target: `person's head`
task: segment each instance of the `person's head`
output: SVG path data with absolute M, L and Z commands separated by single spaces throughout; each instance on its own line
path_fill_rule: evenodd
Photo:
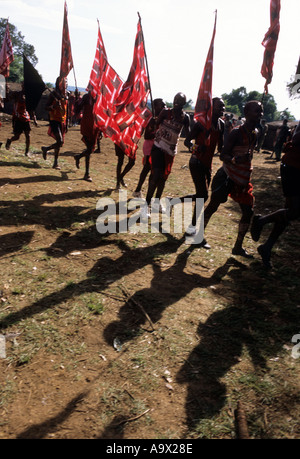
M 55 85 L 56 90 L 62 92 L 60 93 L 65 94 L 67 86 L 67 78 L 57 77 Z
M 154 99 L 153 104 L 154 116 L 158 116 L 159 114 L 165 107 L 166 106 L 163 100 L 164 99 L 158 98 L 156 99 Z
M 261 102 L 254 100 L 250 101 L 248 101 L 245 105 L 244 109 L 244 113 L 246 120 L 246 122 L 255 124 L 256 125 L 260 120 L 263 115 L 263 107 Z
M 186 96 L 182 93 L 180 92 L 175 95 L 173 103 L 174 108 L 178 108 L 182 109 L 186 103 Z
M 224 101 L 220 98 L 218 97 L 216 97 L 212 99 L 213 107 L 213 116 L 214 118 L 218 118 L 223 117 L 225 109 L 225 106 Z

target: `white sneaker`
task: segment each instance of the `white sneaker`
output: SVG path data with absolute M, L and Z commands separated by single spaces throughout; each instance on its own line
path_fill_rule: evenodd
M 145 204 L 141 209 L 141 218 L 142 220 L 146 220 L 150 217 L 150 213 L 149 208 L 147 204 Z

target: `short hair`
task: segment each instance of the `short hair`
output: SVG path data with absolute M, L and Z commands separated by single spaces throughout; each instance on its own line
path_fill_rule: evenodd
M 252 100 L 250 101 L 249 101 L 245 104 L 244 109 L 244 114 L 246 115 L 248 112 L 250 108 L 250 106 L 256 104 L 261 105 L 261 107 L 263 107 L 261 102 L 257 100 Z

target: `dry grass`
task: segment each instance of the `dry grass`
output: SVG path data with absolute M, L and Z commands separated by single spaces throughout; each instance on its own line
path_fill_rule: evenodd
M 299 438 L 299 359 L 292 359 L 292 337 L 299 332 L 300 307 L 299 302 L 299 223 L 292 224 L 274 251 L 274 270 L 268 273 L 263 269 L 252 240 L 247 235 L 246 246 L 256 256 L 252 261 L 231 256 L 239 216 L 237 207 L 229 200 L 213 218 L 207 230 L 207 238 L 212 246 L 210 252 L 185 244 L 181 234 L 98 234 L 95 224 L 100 212 L 96 210 L 97 200 L 105 195 L 117 200 L 118 194 L 114 189 L 116 160 L 111 142 L 105 138 L 101 143 L 102 153 L 93 155 L 91 172 L 93 184 L 81 181 L 84 171 L 76 171 L 72 156 L 83 149 L 78 128 L 71 128 L 62 152 L 60 172 L 51 169 L 51 158 L 45 162 L 38 153 L 41 145 L 48 142 L 45 124 L 32 130 L 32 158 L 24 158 L 22 142 L 13 144 L 9 153 L 2 147 L 0 155 L 1 177 L 1 279 L 0 332 L 7 337 L 7 357 L 0 360 L 1 397 L 0 401 L 1 427 L 0 438 L 65 438 L 154 439 L 237 438 L 234 412 L 239 401 L 243 402 L 251 438 Z M 278 165 L 269 159 L 268 153 L 255 157 L 254 185 L 256 198 L 256 211 L 272 210 L 282 205 Z M 172 174 L 165 190 L 166 195 L 177 196 L 194 191 L 188 168 L 189 155 L 181 144 Z M 129 193 L 134 190 L 141 167 L 141 153 L 139 148 L 137 164 L 127 178 Z M 4 122 L 0 132 L 3 141 L 10 131 L 10 125 Z M 215 156 L 214 171 L 220 165 Z

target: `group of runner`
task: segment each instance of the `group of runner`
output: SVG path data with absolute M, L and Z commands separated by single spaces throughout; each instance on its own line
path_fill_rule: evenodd
M 254 241 L 258 241 L 263 227 L 268 223 L 273 223 L 272 231 L 266 242 L 257 248 L 265 268 L 271 268 L 271 252 L 274 245 L 289 223 L 300 217 L 300 122 L 295 130 L 291 141 L 285 144 L 281 165 L 281 174 L 282 188 L 285 199 L 285 207 L 268 215 L 254 215 L 254 198 L 251 180 L 253 153 L 257 147 L 258 137 L 257 127 L 263 115 L 263 104 L 255 100 L 247 102 L 244 108 L 244 122 L 232 129 L 224 143 L 224 119 L 225 105 L 221 98 L 213 98 L 211 129 L 206 130 L 199 122 L 195 122 L 192 129 L 190 117 L 184 110 L 186 103 L 186 97 L 182 92 L 175 95 L 172 108 L 167 108 L 162 99 L 154 99 L 153 104 L 153 117 L 145 130 L 143 148 L 143 165 L 138 184 L 133 195 L 142 198 L 142 187 L 149 173 L 149 178 L 145 204 L 141 210 L 141 218 L 149 218 L 154 194 L 162 212 L 166 211 L 160 201 L 164 190 L 165 184 L 171 172 L 181 133 L 184 128 L 186 138 L 184 144 L 191 152 L 189 167 L 195 190 L 192 197 L 195 202 L 197 198 L 202 198 L 207 202 L 211 185 L 210 199 L 204 210 L 204 228 L 205 230 L 212 216 L 229 197 L 239 204 L 241 214 L 236 241 L 232 249 L 233 254 L 248 258 L 252 256 L 243 247 L 244 238 L 249 230 Z M 53 144 L 40 148 L 45 160 L 49 151 L 54 150 L 53 168 L 60 169 L 58 162 L 59 153 L 64 141 L 66 126 L 68 103 L 65 81 L 58 78 L 54 90 L 50 93 L 46 108 L 49 113 L 49 126 L 48 135 L 56 139 Z M 101 133 L 94 123 L 93 108 L 94 102 L 89 92 L 83 96 L 76 110 L 81 114 L 80 128 L 85 148 L 83 152 L 74 156 L 76 167 L 80 168 L 80 159 L 84 157 L 86 165 L 84 179 L 88 181 L 92 180 L 89 173 L 90 156 L 94 150 Z M 30 115 L 27 111 L 24 90 L 11 94 L 14 101 L 13 126 L 13 137 L 6 140 L 6 149 L 24 133 L 26 140 L 25 155 L 28 155 L 30 142 Z M 124 178 L 135 164 L 135 159 L 130 158 L 122 172 L 125 155 L 119 145 L 115 145 L 118 158 L 117 171 L 117 188 L 125 187 Z M 199 216 L 195 205 L 192 221 L 186 232 L 187 237 L 192 236 L 197 232 L 196 225 Z M 222 164 L 211 181 L 213 156 L 219 154 Z M 211 248 L 204 237 L 199 246 Z

